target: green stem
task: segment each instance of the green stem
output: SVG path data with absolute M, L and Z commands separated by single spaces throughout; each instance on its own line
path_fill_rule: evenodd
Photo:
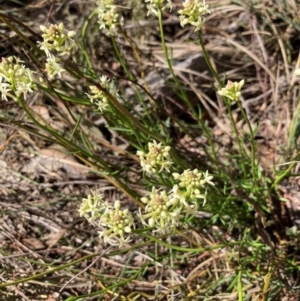
M 231 107 L 231 100 L 226 97 L 224 97 L 224 99 L 227 109 L 232 126 L 238 146 L 239 150 L 239 155 L 240 153 L 241 158 L 240 162 L 245 176 L 247 176 L 247 172 L 245 164 L 246 160 L 244 160 L 244 155 L 248 156 L 245 153 L 245 151 L 241 143 L 241 141 L 236 124 L 236 123 L 233 117 Z
M 219 76 L 213 67 L 208 56 L 203 40 L 201 34 L 200 30 L 198 33 L 199 42 L 202 50 L 202 52 L 203 56 L 213 76 L 217 81 L 219 85 L 220 89 L 221 88 L 223 87 L 222 82 L 219 77 Z
M 88 161 L 81 156 L 83 155 L 86 157 L 91 157 L 91 154 L 86 151 L 78 146 L 68 139 L 60 135 L 52 129 L 45 126 L 38 122 L 31 113 L 27 106 L 23 102 L 19 96 L 16 100 L 20 105 L 27 115 L 37 127 L 45 131 L 54 137 L 64 146 L 73 151 L 75 156 L 86 162 Z M 92 156 L 92 158 L 101 164 L 103 169 L 107 172 L 102 174 L 107 180 L 117 187 L 134 200 L 136 200 L 137 194 L 133 191 L 126 185 L 115 177 L 110 176 L 113 172 L 106 162 L 97 156 Z
M 159 24 L 160 34 L 164 55 L 166 59 L 172 78 L 174 81 L 180 92 L 182 99 L 188 104 L 189 108 L 195 117 L 196 115 L 197 117 L 197 113 L 196 111 L 189 100 L 185 92 L 182 88 L 180 83 L 177 78 L 177 77 L 174 72 L 171 59 L 169 57 L 168 50 L 167 46 L 165 42 L 165 38 L 164 34 L 162 18 L 162 13 L 159 9 L 158 14 Z
M 131 81 L 135 81 L 135 77 L 133 75 L 127 67 L 126 62 L 125 62 L 123 57 L 121 53 L 120 52 L 119 47 L 117 45 L 115 40 L 113 36 L 111 36 L 112 43 L 118 59 L 125 72 Z
M 255 153 L 254 137 L 254 133 L 251 124 L 245 111 L 243 107 L 242 106 L 240 101 L 237 101 L 238 106 L 240 109 L 243 116 L 244 121 L 245 120 L 249 130 L 250 134 L 251 153 L 251 167 L 254 183 L 255 184 L 256 184 L 257 178 L 257 168 L 255 160 Z
M 296 159 L 294 162 L 289 165 L 289 167 L 278 176 L 277 177 L 274 182 L 272 186 L 272 188 L 275 188 L 283 179 L 289 175 L 293 167 L 295 167 L 295 166 L 298 162 Z
M 238 274 L 237 284 L 238 294 L 238 299 L 239 301 L 243 301 L 243 293 L 242 278 L 242 271 L 240 270 Z
M 21 283 L 23 283 L 37 279 L 38 279 L 46 275 L 51 274 L 55 272 L 60 270 L 65 269 L 68 267 L 76 265 L 76 264 L 94 257 L 97 256 L 99 256 L 99 254 L 90 254 L 79 259 L 63 265 L 53 268 L 41 273 L 25 278 L 9 282 L 3 283 L 5 284 L 0 284 L 0 288 L 3 288 L 8 286 L 15 285 Z
M 81 39 L 83 47 L 81 48 L 87 64 L 89 68 L 89 69 L 93 69 L 92 66 L 92 64 L 89 56 L 86 50 L 87 46 L 86 45 L 86 36 L 88 35 L 87 30 L 89 25 L 93 18 L 97 13 L 97 9 L 96 11 L 95 9 L 85 22 L 82 29 L 81 35 Z

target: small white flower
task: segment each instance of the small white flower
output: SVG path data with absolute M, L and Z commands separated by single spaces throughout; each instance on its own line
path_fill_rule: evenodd
M 96 86 L 89 86 L 91 93 L 86 93 L 86 94 L 90 100 L 91 104 L 94 104 L 100 112 L 106 111 L 109 106 L 109 101 L 108 97 L 106 93 Z M 100 86 L 114 97 L 116 98 L 119 97 L 118 91 L 116 89 L 113 82 L 110 83 L 110 79 L 107 78 L 107 76 L 101 76 L 100 79 Z
M 39 44 L 40 49 L 45 51 L 47 57 L 48 56 L 51 54 L 50 49 L 54 48 L 53 47 L 53 45 L 46 40 L 44 40 L 41 42 L 38 41 L 37 43 Z
M 204 174 L 203 172 L 203 178 L 200 182 L 200 184 L 203 188 L 205 184 L 208 184 L 214 186 L 215 184 L 211 181 L 213 178 L 213 176 L 209 175 L 207 170 Z
M 97 219 L 101 215 L 105 213 L 108 208 L 108 207 L 107 203 L 103 200 L 103 195 L 98 193 L 97 191 L 91 191 L 91 195 L 90 193 L 87 198 L 82 199 L 82 201 L 81 205 L 79 209 L 80 216 L 84 216 L 87 220 L 91 221 Z
M 16 86 L 16 94 L 19 95 L 23 94 L 24 95 L 24 99 L 26 99 L 27 93 L 31 93 L 33 92 L 32 88 L 32 84 L 29 82 L 25 82 L 19 81 Z
M 14 97 L 11 93 L 8 92 L 12 91 L 11 89 L 11 85 L 7 83 L 2 83 L 2 77 L 0 77 L 0 86 L 1 98 L 4 100 L 8 101 L 7 97 L 15 98 Z
M 180 189 L 178 185 L 176 184 L 175 184 L 169 194 L 173 202 L 178 202 L 179 206 L 181 207 L 182 211 L 187 212 L 194 212 L 196 207 L 197 207 L 194 201 L 191 204 L 190 201 L 190 195 L 186 193 L 186 191 Z
M 107 110 L 109 106 L 108 102 L 106 97 L 102 97 L 102 100 L 96 100 L 94 104 L 95 104 L 96 108 L 101 112 L 103 112 Z
M 45 66 L 46 71 L 50 80 L 54 78 L 57 74 L 60 79 L 61 77 L 61 73 L 67 71 L 58 63 L 60 62 L 59 59 L 50 54 L 47 58 L 47 62 Z
M 100 78 L 100 83 L 101 87 L 105 89 L 109 89 L 109 85 L 110 79 L 108 79 L 108 77 L 104 75 L 103 74 Z

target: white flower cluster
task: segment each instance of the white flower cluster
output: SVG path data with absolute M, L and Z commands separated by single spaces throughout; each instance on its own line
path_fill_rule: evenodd
M 116 200 L 113 206 L 104 201 L 103 196 L 97 192 L 93 191 L 89 194 L 87 198 L 83 199 L 81 205 L 79 209 L 80 216 L 84 216 L 90 222 L 98 225 L 104 227 L 105 230 L 99 232 L 99 237 L 104 239 L 104 242 L 107 242 L 112 245 L 116 245 L 121 246 L 130 241 L 129 233 L 135 228 L 134 220 L 131 214 L 128 209 L 121 210 L 121 204 L 119 200 Z
M 166 233 L 173 231 L 180 222 L 180 218 L 184 217 L 187 218 L 197 212 L 198 208 L 198 199 L 203 199 L 203 207 L 206 203 L 207 189 L 208 185 L 213 185 L 215 184 L 211 181 L 213 177 L 207 173 L 203 173 L 196 169 L 192 170 L 185 170 L 182 174 L 176 173 L 172 173 L 172 176 L 176 184 L 173 187 L 169 192 L 163 190 L 159 190 L 153 187 L 151 193 L 141 199 L 141 200 L 146 206 L 143 213 L 140 208 L 139 216 L 143 223 L 143 224 L 155 228 L 155 231 Z M 165 146 L 161 143 L 158 144 L 154 139 L 153 143 L 148 143 L 149 151 L 146 153 L 142 151 L 138 151 L 137 153 L 140 158 L 142 169 L 149 173 L 158 173 L 164 170 L 170 172 L 169 168 L 173 163 L 169 154 L 170 146 Z
M 238 101 L 240 98 L 241 94 L 241 90 L 244 84 L 244 80 L 239 81 L 241 82 L 234 82 L 228 81 L 227 85 L 225 87 L 218 91 L 218 94 L 222 96 L 226 97 L 232 101 Z
M 65 56 L 70 54 L 72 50 L 77 48 L 76 43 L 71 39 L 75 35 L 75 31 L 66 31 L 62 23 L 58 25 L 53 24 L 48 27 L 40 26 L 42 32 L 43 42 L 37 42 L 41 49 L 45 51 L 47 57 L 46 60 L 45 69 L 50 80 L 56 76 L 61 77 L 61 75 L 65 70 L 60 63 L 60 58 L 51 53 L 52 51 L 56 51 L 59 56 Z M 22 95 L 26 99 L 28 93 L 32 93 L 36 86 L 36 85 L 33 79 L 33 73 L 30 69 L 25 67 L 24 62 L 15 56 L 11 56 L 7 58 L 2 58 L 0 65 L 0 86 L 1 98 L 7 101 L 8 97 L 15 100 Z
M 34 88 L 35 88 L 35 84 L 33 80 L 32 71 L 28 68 L 25 67 L 24 62 L 15 56 L 12 56 L 7 58 L 2 58 L 2 62 L 0 64 L 0 90 L 2 99 L 7 101 L 9 97 L 16 100 L 16 96 L 20 97 L 23 93 L 23 95 L 26 100 L 27 93 L 32 93 Z
M 179 224 L 182 217 L 187 218 L 196 214 L 198 210 L 198 203 L 197 199 L 199 198 L 203 199 L 203 206 L 206 204 L 207 184 L 214 185 L 211 181 L 213 177 L 207 173 L 202 173 L 196 169 L 192 171 L 187 170 L 181 175 L 174 173 L 172 174 L 175 179 L 178 175 L 179 183 L 174 185 L 171 191 L 167 192 L 163 190 L 161 191 L 153 187 L 151 192 L 140 200 L 147 205 L 144 210 L 140 209 L 139 216 L 144 225 L 154 227 L 156 232 L 165 233 L 169 233 L 175 229 Z
M 170 8 L 170 12 L 172 9 L 172 1 L 170 0 L 145 0 L 145 2 L 149 2 L 149 4 L 147 4 L 147 7 L 148 11 L 147 15 L 152 14 L 156 16 L 158 16 L 159 11 L 161 11 L 161 12 L 168 8 Z
M 144 210 L 139 209 L 139 217 L 144 225 L 147 226 L 154 227 L 156 232 L 166 233 L 170 233 L 179 223 L 179 221 L 182 211 L 180 206 L 178 206 L 178 201 L 170 195 L 164 190 L 161 191 L 153 187 L 151 192 L 145 197 L 141 198 L 141 200 L 146 206 Z
M 142 151 L 137 151 L 137 155 L 138 155 L 140 159 L 141 165 L 144 171 L 151 173 L 161 172 L 165 170 L 169 172 L 169 166 L 173 164 L 170 159 L 170 155 L 169 152 L 171 148 L 169 147 L 171 146 L 163 146 L 162 143 L 157 144 L 157 143 L 154 139 L 152 144 L 150 141 L 148 144 L 148 152 L 146 153 Z
M 207 189 L 207 184 L 214 185 L 213 181 L 212 183 L 213 176 L 209 175 L 207 170 L 204 174 L 197 169 L 191 170 L 187 169 L 182 174 L 176 173 L 171 174 L 175 180 L 180 182 L 174 186 L 172 192 L 174 197 L 179 200 L 185 206 L 189 206 L 185 201 L 189 200 L 193 202 L 198 200 L 196 199 L 203 199 L 203 207 L 206 203 Z
M 50 80 L 54 79 L 56 75 L 60 78 L 61 78 L 61 74 L 66 71 L 62 66 L 60 63 L 60 59 L 59 58 L 52 55 L 49 55 L 46 60 L 45 69 L 48 75 L 48 77 Z
M 182 174 L 176 173 L 172 173 L 172 177 L 176 183 L 170 191 L 163 190 L 153 187 L 151 192 L 140 200 L 146 205 L 144 209 L 140 208 L 138 216 L 144 226 L 153 228 L 153 231 L 165 234 L 170 234 L 180 225 L 181 219 L 186 219 L 197 213 L 199 204 L 198 199 L 202 199 L 204 207 L 206 200 L 208 185 L 213 185 L 215 184 L 211 181 L 213 177 L 206 172 L 204 173 L 194 168 L 194 170 L 185 170 Z M 83 199 L 81 206 L 79 210 L 81 216 L 85 216 L 90 222 L 97 220 L 99 225 L 104 226 L 106 230 L 99 232 L 104 241 L 111 244 L 115 243 L 121 246 L 125 243 L 130 241 L 130 234 L 136 227 L 131 213 L 126 209 L 122 211 L 120 201 L 116 201 L 113 208 L 103 201 L 103 196 L 97 193 L 93 192 L 87 199 Z M 159 162 L 164 165 L 163 169 L 170 170 L 165 168 L 165 161 L 172 163 L 169 156 L 170 147 L 164 146 L 160 143 L 153 141 L 150 145 L 148 154 L 143 153 L 142 157 L 147 160 L 148 155 L 153 158 L 152 148 L 156 147 L 158 151 L 157 156 L 161 158 L 149 169 L 157 173 L 160 169 Z M 148 169 L 146 165 L 142 168 Z
M 105 34 L 112 35 L 116 32 L 116 30 L 119 25 L 123 26 L 123 18 L 117 13 L 118 7 L 114 4 L 114 0 L 102 0 L 98 1 L 98 6 L 97 10 L 98 14 L 98 22 L 100 26 L 100 30 L 103 30 Z
M 97 86 L 89 86 L 90 90 L 91 90 L 91 94 L 86 93 L 89 98 L 91 103 L 95 105 L 100 112 L 102 112 L 106 110 L 108 106 L 109 102 L 107 96 L 104 91 L 100 90 Z M 113 97 L 118 97 L 118 91 L 117 91 L 113 82 L 109 83 L 110 80 L 105 76 L 101 76 L 100 79 L 100 86 L 104 89 L 108 91 Z
M 189 24 L 195 27 L 195 32 L 201 30 L 205 22 L 205 17 L 203 16 L 211 12 L 208 10 L 209 6 L 205 4 L 205 0 L 186 0 L 183 4 L 183 9 L 178 11 L 181 26 L 183 27 L 187 24 Z
M 77 34 L 73 31 L 67 31 L 62 23 L 58 24 L 52 24 L 48 27 L 41 25 L 40 28 L 42 31 L 43 42 L 37 42 L 40 44 L 40 48 L 45 51 L 46 55 L 50 56 L 53 50 L 57 51 L 60 56 L 70 55 L 72 50 L 76 50 L 77 46 L 75 42 L 72 38 Z
M 38 43 L 41 49 L 45 51 L 47 57 L 46 60 L 45 70 L 50 80 L 55 78 L 56 74 L 61 79 L 61 74 L 66 70 L 60 65 L 61 58 L 57 57 L 53 51 L 57 52 L 58 56 L 69 56 L 72 50 L 76 50 L 77 46 L 75 42 L 72 38 L 77 34 L 73 31 L 67 31 L 62 23 L 58 24 L 52 24 L 48 27 L 40 25 L 40 28 L 43 32 L 42 36 L 44 41 Z
M 88 197 L 83 199 L 79 210 L 80 214 L 80 216 L 84 216 L 87 220 L 91 222 L 99 218 L 103 213 L 108 206 L 104 201 L 103 199 L 103 195 L 100 194 L 96 191 L 91 191 L 91 194 L 88 195 Z

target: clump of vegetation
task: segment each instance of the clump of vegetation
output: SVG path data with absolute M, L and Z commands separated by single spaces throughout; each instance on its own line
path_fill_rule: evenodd
M 15 54 L 3 57 L 0 66 L 0 90 L 3 103 L 17 105 L 26 116 L 25 123 L 13 112 L 1 114 L 1 122 L 56 146 L 74 157 L 73 166 L 84 165 L 85 177 L 94 181 L 80 198 L 71 190 L 69 196 L 76 197 L 71 218 L 80 220 L 79 232 L 88 227 L 95 230 L 76 249 L 81 256 L 41 263 L 25 255 L 23 259 L 36 267 L 30 275 L 4 280 L 0 287 L 8 289 L 2 294 L 9 299 L 12 287 L 19 287 L 26 292 L 26 286 L 35 285 L 33 294 L 37 299 L 39 286 L 46 288 L 56 300 L 278 300 L 299 297 L 299 250 L 300 212 L 298 186 L 294 179 L 299 179 L 299 89 L 298 80 L 300 60 L 294 39 L 300 30 L 300 22 L 291 17 L 284 1 L 273 7 L 251 1 L 228 5 L 211 1 L 187 0 L 181 3 L 169 0 L 146 0 L 128 14 L 131 3 L 118 4 L 111 0 L 93 2 L 80 31 L 66 29 L 72 27 L 66 22 L 39 26 L 39 32 L 35 32 L 9 14 L 1 13 L 0 18 L 5 25 L 28 45 L 21 58 Z M 186 34 L 181 40 L 185 47 L 196 46 L 198 70 L 194 70 L 192 65 L 182 66 L 176 56 L 176 46 L 171 43 L 170 29 L 164 20 L 167 15 L 176 17 L 178 27 L 174 26 L 177 33 L 183 29 Z M 281 141 L 285 146 L 259 141 L 262 133 L 274 130 L 283 111 L 282 96 L 286 102 L 294 100 L 293 114 L 284 139 L 272 136 L 273 142 Z M 115 142 L 93 130 L 96 123 L 104 125 L 105 131 L 114 134 Z M 40 115 L 33 103 L 51 107 L 52 116 Z M 85 276 L 90 284 L 74 290 L 70 283 Z M 72 276 L 62 284 L 49 276 L 71 272 Z M 106 54 L 106 62 L 100 61 L 99 40 L 110 49 Z M 220 43 L 212 36 L 223 27 L 218 23 L 221 18 L 229 27 L 221 32 Z M 153 27 L 131 29 L 148 16 Z M 116 261 L 116 270 L 96 264 L 101 260 Z M 105 187 L 113 186 L 118 192 L 115 196 L 105 194 Z M 97 248 L 83 252 L 89 239 L 93 240 Z M 140 43 L 143 39 L 160 46 L 152 49 Z M 154 61 L 154 51 L 160 54 L 161 66 Z M 66 295 L 54 294 L 58 285 Z M 285 46 L 283 37 L 289 33 L 289 42 Z M 8 251 L 4 249 L 2 258 L 10 258 Z M 263 153 L 262 147 L 268 148 L 270 158 Z M 106 181 L 104 187 L 97 184 L 99 179 Z M 245 30 L 252 23 L 252 32 Z M 270 67 L 277 60 L 277 69 Z M 285 32 L 279 33 L 283 25 Z M 31 33 L 37 40 L 29 38 Z

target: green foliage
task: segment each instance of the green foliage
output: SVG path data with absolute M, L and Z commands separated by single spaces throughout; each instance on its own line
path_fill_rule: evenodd
M 135 214 L 127 208 L 121 211 L 122 203 L 118 200 L 113 200 L 114 206 L 108 204 L 95 192 L 85 198 L 79 210 L 81 215 L 100 228 L 100 236 L 107 243 L 116 244 L 122 248 L 108 249 L 105 258 L 120 255 L 129 257 L 116 282 L 99 274 L 93 275 L 98 284 L 97 290 L 85 295 L 69 297 L 65 301 L 82 300 L 96 296 L 102 300 L 108 295 L 119 300 L 148 300 L 154 296 L 134 288 L 125 296 L 126 288 L 134 281 L 143 281 L 148 271 L 165 265 L 169 267 L 169 287 L 160 290 L 155 287 L 156 300 L 167 300 L 169 294 L 174 301 L 179 294 L 182 300 L 207 300 L 221 293 L 238 300 L 275 300 L 285 284 L 280 275 L 280 269 L 294 271 L 298 269 L 293 259 L 287 259 L 288 248 L 283 243 L 276 251 L 264 237 L 275 221 L 268 200 L 277 196 L 278 184 L 290 175 L 294 163 L 276 173 L 270 173 L 263 168 L 257 154 L 256 130 L 242 102 L 244 80 L 225 83 L 210 59 L 210 55 L 204 43 L 201 30 L 205 27 L 203 15 L 210 13 L 206 3 L 194 2 L 201 15 L 189 14 L 193 1 L 185 1 L 180 17 L 182 25 L 190 24 L 196 27 L 198 41 L 211 76 L 211 85 L 215 100 L 223 104 L 222 116 L 231 135 L 231 145 L 228 149 L 214 133 L 212 127 L 204 118 L 204 108 L 190 99 L 185 86 L 176 72 L 172 50 L 168 45 L 163 24 L 163 11 L 170 7 L 171 1 L 146 1 L 149 11 L 157 19 L 163 55 L 170 75 L 165 81 L 172 85 L 174 94 L 193 121 L 183 120 L 152 95 L 144 76 L 143 55 L 137 44 L 126 32 L 121 14 L 122 7 L 114 6 L 113 1 L 103 1 L 90 15 L 83 27 L 80 40 L 76 38 L 73 30 L 68 32 L 63 24 L 40 27 L 42 32 L 36 34 L 39 38 L 37 45 L 26 37 L 25 31 L 31 31 L 25 24 L 21 33 L 17 20 L 4 14 L 0 15 L 1 20 L 31 47 L 26 63 L 16 58 L 10 72 L 5 69 L 7 60 L 12 63 L 13 57 L 3 61 L 0 70 L 2 100 L 14 100 L 26 114 L 34 128 L 17 120 L 12 121 L 16 126 L 50 142 L 63 146 L 80 161 L 85 163 L 92 173 L 100 175 L 124 194 L 139 214 Z M 56 113 L 68 116 L 66 130 L 54 129 L 47 121 L 37 117 L 25 100 L 26 93 L 36 93 L 37 90 L 55 107 L 55 98 L 65 105 L 65 111 Z M 108 129 L 112 130 L 130 146 L 127 150 L 121 150 L 107 143 L 104 155 L 113 159 L 107 160 L 97 153 L 98 146 L 91 131 L 92 125 L 86 129 L 84 122 L 86 116 L 102 116 Z M 122 76 L 107 76 L 99 61 L 95 60 L 89 38 L 99 36 L 99 26 L 111 41 L 113 61 L 118 61 L 122 72 Z M 64 270 L 97 255 L 93 254 L 67 264 L 63 264 L 32 276 L 0 284 L 0 288 L 34 280 L 59 270 Z M 140 252 L 152 260 L 132 270 L 130 254 Z M 120 41 L 120 36 L 134 53 L 137 70 L 132 69 Z M 205 258 L 189 273 L 178 273 L 182 266 L 199 258 Z M 215 261 L 216 275 L 206 271 L 205 260 L 209 266 Z M 241 130 L 236 121 L 236 108 L 245 127 Z M 131 90 L 131 97 L 122 87 L 120 82 L 125 80 Z M 178 138 L 183 132 L 191 146 L 186 146 Z M 11 122 L 8 117 L 0 117 L 3 122 Z M 28 89 L 20 90 L 25 82 Z M 119 236 L 122 244 L 114 241 Z M 294 160 L 299 160 L 299 150 Z M 299 137 L 293 134 L 294 142 Z M 276 264 L 280 260 L 281 268 Z

